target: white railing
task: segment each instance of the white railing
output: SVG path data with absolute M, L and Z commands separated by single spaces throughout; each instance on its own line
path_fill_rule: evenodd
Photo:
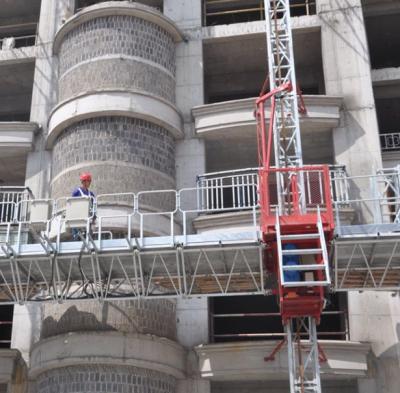
M 197 200 L 198 210 L 206 212 L 217 210 L 238 210 L 249 209 L 254 206 L 258 206 L 258 189 L 259 181 L 258 168 L 248 168 L 239 170 L 210 173 L 198 176 L 197 181 L 197 189 L 198 187 Z
M 259 168 L 247 168 L 238 170 L 228 171 L 216 172 L 199 175 L 197 179 L 197 186 L 200 190 L 197 195 L 198 209 L 206 211 L 221 210 L 244 210 L 253 208 L 253 206 L 258 206 Z M 330 166 L 331 188 L 331 197 L 334 202 L 343 205 L 350 199 L 349 194 L 349 186 L 345 166 L 338 165 L 334 166 Z M 321 179 L 307 173 L 305 177 L 306 186 L 306 190 L 310 190 L 315 189 L 316 184 L 322 185 Z M 311 198 L 311 192 L 308 192 L 308 198 Z M 319 196 L 324 196 L 321 190 Z
M 381 134 L 380 137 L 381 147 L 383 151 L 395 151 L 400 150 L 400 132 L 396 132 L 398 133 L 389 133 Z
M 331 190 L 331 196 L 333 201 L 339 204 L 346 204 L 350 198 L 349 193 L 349 189 L 348 176 L 346 172 L 346 169 L 344 165 L 332 165 L 330 166 Z
M 33 199 L 33 195 L 29 188 L 25 187 L 10 187 L 4 186 L 0 188 L 0 224 L 21 221 L 26 221 L 27 217 L 27 204 L 20 202 Z
M 30 34 L 32 35 L 27 35 L 14 37 L 0 38 L 0 50 L 10 50 L 16 48 L 26 47 L 31 46 L 35 46 L 37 37 L 36 34 Z
M 383 224 L 400 223 L 400 166 L 396 168 L 378 170 L 375 175 L 351 176 L 345 178 L 349 191 L 349 197 L 346 201 L 346 205 L 355 212 L 352 225 L 356 225 L 373 224 L 378 225 Z M 349 224 L 344 223 L 338 212 L 343 203 L 334 200 L 334 205 L 336 208 L 336 230 L 341 235 L 341 227 Z

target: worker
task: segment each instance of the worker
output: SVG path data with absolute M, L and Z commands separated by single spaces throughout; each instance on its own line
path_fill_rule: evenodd
M 80 176 L 81 186 L 75 189 L 72 194 L 73 197 L 83 197 L 87 196 L 93 198 L 95 197 L 94 193 L 89 190 L 89 188 L 91 184 L 92 178 L 91 174 L 87 172 L 83 172 Z
M 92 181 L 92 177 L 90 173 L 86 172 L 82 172 L 84 173 L 81 173 L 80 178 L 81 186 L 76 188 L 72 193 L 72 197 L 90 197 L 91 201 L 90 206 L 91 213 L 93 213 L 93 205 L 94 200 L 95 196 L 93 192 L 89 190 Z M 72 228 L 72 234 L 73 240 L 79 240 L 80 230 L 77 228 Z M 91 224 L 92 226 L 95 220 L 95 215 L 93 214 L 93 218 Z
M 296 270 L 293 270 L 289 271 L 285 271 L 284 274 L 284 278 L 286 282 L 297 282 L 301 281 L 301 276 L 300 271 Z M 284 255 L 283 258 L 283 265 L 286 266 L 295 266 L 300 265 L 300 257 L 297 255 Z M 291 243 L 286 243 L 288 244 L 284 244 L 283 249 L 286 250 L 295 250 L 297 249 L 296 245 Z

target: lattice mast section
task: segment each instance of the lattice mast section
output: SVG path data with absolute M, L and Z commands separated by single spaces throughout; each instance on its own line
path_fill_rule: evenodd
M 275 162 L 277 168 L 299 167 L 303 166 L 299 119 L 299 111 L 297 97 L 297 85 L 295 71 L 293 44 L 290 16 L 290 7 L 289 0 L 264 0 L 265 7 L 269 74 L 270 90 L 273 91 L 287 85 L 288 87 L 275 96 L 276 101 L 273 127 Z M 281 177 L 278 181 L 278 202 L 281 207 L 287 193 L 287 183 Z M 299 181 L 300 207 L 303 203 L 302 181 Z

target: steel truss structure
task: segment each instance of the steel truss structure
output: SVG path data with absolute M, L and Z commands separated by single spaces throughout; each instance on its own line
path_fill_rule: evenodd
M 286 91 L 283 91 L 275 97 L 276 103 L 275 109 L 274 130 L 275 162 L 277 168 L 300 167 L 303 165 L 300 132 L 299 113 L 297 97 L 297 85 L 295 72 L 293 48 L 290 15 L 290 5 L 288 0 L 264 0 L 264 4 L 266 17 L 266 22 L 268 57 L 270 90 L 274 91 L 285 86 L 291 87 Z
M 73 242 L 49 243 L 2 246 L 2 256 L 0 253 L 0 303 L 22 303 L 35 301 L 55 301 L 62 302 L 70 300 L 90 299 L 105 300 L 127 298 L 145 298 L 211 296 L 228 296 L 248 294 L 271 294 L 271 288 L 267 289 L 265 283 L 267 278 L 262 261 L 263 247 L 252 232 L 228 235 L 199 235 L 177 236 L 175 245 L 171 246 L 169 237 L 147 237 L 144 242 L 137 239 L 114 239 L 98 241 L 89 237 Z
M 346 238 L 339 238 L 334 241 L 334 258 L 333 263 L 334 279 L 334 283 L 333 287 L 335 291 L 350 291 L 354 290 L 363 291 L 400 291 L 400 235 L 393 232 L 389 235 L 362 237 L 350 236 Z
M 309 317 L 307 318 L 298 318 L 285 326 L 286 337 L 288 350 L 288 363 L 291 393 L 317 393 L 321 391 L 319 345 L 318 347 L 316 319 Z M 300 339 L 300 335 L 303 330 L 307 337 L 304 341 Z

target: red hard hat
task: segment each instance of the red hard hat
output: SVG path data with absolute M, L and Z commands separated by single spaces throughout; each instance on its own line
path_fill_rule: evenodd
M 83 172 L 82 174 L 81 172 L 80 179 L 82 181 L 91 181 L 92 179 L 92 178 L 91 174 L 87 172 Z

